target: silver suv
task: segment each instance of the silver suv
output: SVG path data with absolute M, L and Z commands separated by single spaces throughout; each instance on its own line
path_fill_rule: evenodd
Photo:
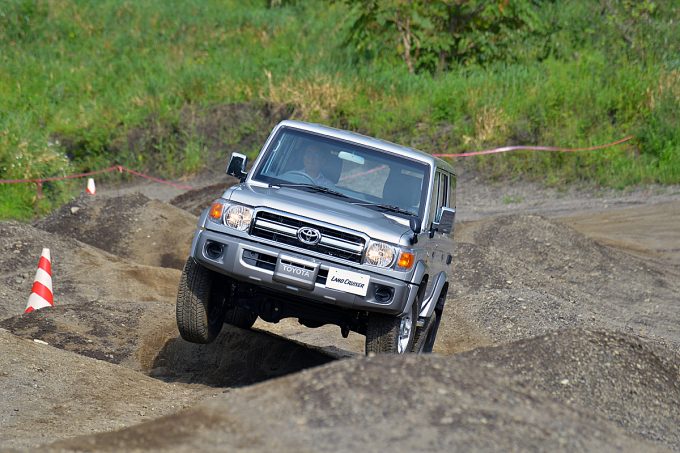
M 249 329 L 258 317 L 273 324 L 286 317 L 296 318 L 310 329 L 330 323 L 338 325 L 345 338 L 351 330 L 366 336 L 365 353 L 432 352 L 446 298 L 452 265 L 456 177 L 451 165 L 426 153 L 362 135 L 318 125 L 286 120 L 275 127 L 248 174 L 245 155 L 233 153 L 226 172 L 241 179 L 241 183 L 227 189 L 200 217 L 190 253 L 180 280 L 176 310 L 177 322 L 182 338 L 195 343 L 210 343 L 226 323 Z

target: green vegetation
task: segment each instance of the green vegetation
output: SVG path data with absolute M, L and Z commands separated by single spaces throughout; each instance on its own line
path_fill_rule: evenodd
M 382 2 L 322 1 L 106 0 L 6 0 L 0 4 L 0 178 L 48 177 L 101 168 L 117 163 L 169 177 L 200 171 L 206 162 L 223 164 L 230 149 L 256 153 L 263 131 L 273 119 L 288 116 L 351 129 L 433 152 L 460 152 L 513 144 L 535 144 L 574 147 L 602 144 L 633 133 L 634 142 L 604 151 L 568 154 L 523 152 L 466 159 L 465 163 L 491 178 L 532 179 L 555 185 L 584 181 L 618 187 L 641 183 L 680 183 L 680 11 L 671 0 L 486 1 L 482 16 L 469 18 L 478 2 L 442 1 L 438 9 L 423 1 L 386 0 Z M 36 204 L 35 185 L 0 185 L 0 218 L 29 218 L 80 191 L 84 182 L 54 182 L 43 187 L 44 197 Z M 410 66 L 406 60 L 398 21 L 411 20 Z M 446 35 L 452 16 L 470 19 L 453 34 Z

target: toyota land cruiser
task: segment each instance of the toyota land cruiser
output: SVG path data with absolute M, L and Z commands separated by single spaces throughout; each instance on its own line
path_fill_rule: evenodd
M 249 329 L 258 317 L 273 324 L 286 317 L 297 318 L 302 325 L 312 328 L 331 323 L 339 326 L 343 337 L 353 331 L 365 335 L 365 353 L 432 352 L 445 303 L 452 266 L 456 176 L 451 165 L 426 153 L 354 133 L 296 121 L 283 121 L 275 127 L 248 173 L 246 156 L 233 152 L 226 173 L 240 178 L 241 183 L 227 189 L 200 217 L 188 259 L 182 273 L 177 296 L 176 317 L 181 337 L 194 343 L 211 343 L 225 323 Z

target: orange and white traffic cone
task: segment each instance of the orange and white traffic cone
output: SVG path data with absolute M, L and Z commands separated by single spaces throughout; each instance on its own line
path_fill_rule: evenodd
M 86 189 L 86 193 L 91 195 L 95 195 L 96 190 L 95 183 L 93 178 L 88 178 Z
M 52 287 L 51 265 L 50 252 L 49 248 L 43 248 L 36 273 L 31 293 L 29 297 L 25 313 L 29 313 L 35 310 L 54 305 Z

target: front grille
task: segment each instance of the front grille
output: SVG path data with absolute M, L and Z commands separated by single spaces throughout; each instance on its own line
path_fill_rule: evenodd
M 360 262 L 366 240 L 360 236 L 331 228 L 310 223 L 293 218 L 266 211 L 260 211 L 256 215 L 250 234 L 254 236 L 335 257 L 355 262 Z M 301 242 L 297 237 L 298 229 L 307 226 L 317 229 L 321 234 L 321 239 L 319 243 L 312 245 Z
M 275 271 L 277 256 L 260 253 L 248 250 L 244 250 L 242 256 L 243 260 L 246 264 L 271 271 Z
M 325 285 L 326 284 L 329 271 L 326 269 L 319 269 L 316 280 L 317 283 Z

